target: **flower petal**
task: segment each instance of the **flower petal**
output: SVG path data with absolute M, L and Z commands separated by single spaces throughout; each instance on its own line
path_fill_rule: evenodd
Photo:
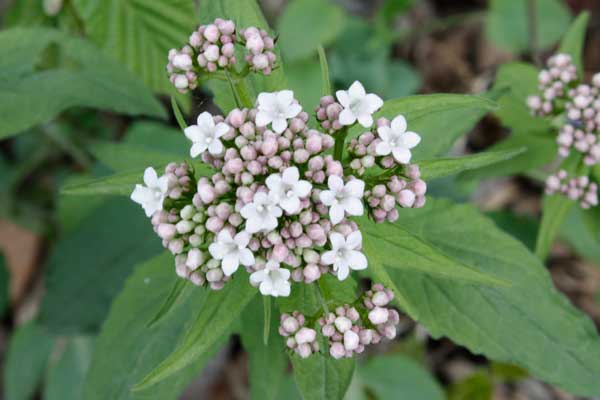
M 222 152 L 224 147 L 223 146 L 222 142 L 218 139 L 215 138 L 209 145 L 208 148 L 210 154 L 215 155 L 220 155 Z
M 341 111 L 341 112 L 339 116 L 339 120 L 342 125 L 351 125 L 355 123 L 356 121 L 356 117 L 353 112 L 350 109 L 346 108 Z
M 362 244 L 362 235 L 360 231 L 356 230 L 348 235 L 346 238 L 346 244 L 347 248 L 355 250 L 355 249 L 359 248 Z
M 207 145 L 203 142 L 196 142 L 191 146 L 190 151 L 190 156 L 194 158 L 203 153 L 207 150 Z
M 337 250 L 341 248 L 345 248 L 346 246 L 346 242 L 345 238 L 342 234 L 337 232 L 332 232 L 329 237 L 332 247 L 333 250 Z
M 403 133 L 405 132 L 407 127 L 407 123 L 405 117 L 401 115 L 397 115 L 392 121 L 391 124 L 391 128 L 394 132 L 399 133 Z
M 254 255 L 250 249 L 245 248 L 239 251 L 239 262 L 243 265 L 249 267 L 254 265 L 255 264 L 255 260 Z
M 273 285 L 271 280 L 270 279 L 266 279 L 260 283 L 259 289 L 262 295 L 269 296 L 267 295 L 272 295 L 273 291 Z
M 400 147 L 397 147 L 392 150 L 393 155 L 397 162 L 401 163 L 402 164 L 406 164 L 410 162 L 411 157 L 411 153 L 408 149 Z
M 242 231 L 242 232 L 237 233 L 233 239 L 233 241 L 240 249 L 246 247 L 248 244 L 250 240 L 250 235 L 246 232 Z
M 211 243 L 209 246 L 209 252 L 214 259 L 220 260 L 224 258 L 227 252 L 226 246 L 221 245 L 223 244 L 217 243 Z
M 273 93 L 266 93 L 264 92 L 259 94 L 257 99 L 258 101 L 258 106 L 259 110 L 274 110 L 276 107 L 277 98 L 275 94 Z
M 358 216 L 363 215 L 364 210 L 363 208 L 363 204 L 361 200 L 355 197 L 350 197 L 343 200 L 342 204 L 346 212 L 350 215 L 354 216 Z
M 233 253 L 230 253 L 226 254 L 222 260 L 221 265 L 221 267 L 223 271 L 226 276 L 230 276 L 237 271 L 237 270 L 239 266 L 239 260 L 237 252 Z
M 336 96 L 338 101 L 344 108 L 348 108 L 350 104 L 349 96 L 347 91 L 341 90 L 339 90 L 336 92 Z
M 386 156 L 390 154 L 392 150 L 392 148 L 389 142 L 383 141 L 378 143 L 375 150 L 376 150 L 376 154 L 382 156 Z
M 300 201 L 298 197 L 292 196 L 294 197 L 284 197 L 279 201 L 279 205 L 289 214 L 294 214 L 298 212 L 300 208 Z
M 320 258 L 321 263 L 322 263 L 326 265 L 330 265 L 334 263 L 337 256 L 337 252 L 332 250 L 333 251 L 327 251 L 321 255 L 321 260 Z
M 410 131 L 406 132 L 402 135 L 402 140 L 405 146 L 409 149 L 411 149 L 415 147 L 420 143 L 421 139 L 421 138 L 417 133 Z
M 157 173 L 152 167 L 147 167 L 144 172 L 144 174 L 143 178 L 144 182 L 149 188 L 156 187 L 157 185 L 158 178 Z
M 289 90 L 283 90 L 281 91 L 280 91 L 275 94 L 276 96 L 277 101 L 280 105 L 284 105 L 286 106 L 291 104 L 294 99 L 294 95 L 293 91 Z
M 359 81 L 355 81 L 350 87 L 348 91 L 349 95 L 351 99 L 359 99 L 363 98 L 367 95 L 363 86 Z
M 266 275 L 266 271 L 264 269 L 256 271 L 250 275 L 249 279 L 251 283 L 251 284 L 256 286 L 265 279 Z
M 282 176 L 282 181 L 287 184 L 291 186 L 291 185 L 295 185 L 298 182 L 299 178 L 299 171 L 297 167 L 288 167 L 283 171 Z
M 391 139 L 391 134 L 392 132 L 390 127 L 386 126 L 382 126 L 377 129 L 378 136 L 385 142 L 389 142 Z
M 312 188 L 312 184 L 310 182 L 303 180 L 299 180 L 296 184 L 294 188 L 294 192 L 298 197 L 303 198 L 307 197 L 309 195 Z
M 264 127 L 266 126 L 273 121 L 273 116 L 269 113 L 265 111 L 258 111 L 255 120 L 256 126 L 260 127 Z
M 336 264 L 337 266 L 337 276 L 340 281 L 344 280 L 348 277 L 349 273 L 349 268 L 347 263 L 342 260 Z
M 347 182 L 345 186 L 346 191 L 349 193 L 354 197 L 362 198 L 364 193 L 365 183 L 360 179 L 353 179 Z
M 286 129 L 288 125 L 287 120 L 284 118 L 277 118 L 273 120 L 272 125 L 273 131 L 277 133 L 283 133 Z
M 162 176 L 158 179 L 157 186 L 160 190 L 162 194 L 166 194 L 167 190 L 168 192 L 169 182 L 169 177 L 167 176 Z
M 343 220 L 344 216 L 344 207 L 340 204 L 334 204 L 330 207 L 329 212 L 331 223 L 335 225 L 339 223 Z
M 263 221 L 260 216 L 257 214 L 252 216 L 247 219 L 245 225 L 245 229 L 247 232 L 252 234 L 261 231 L 263 228 Z
M 226 134 L 231 128 L 227 123 L 221 122 L 216 125 L 216 126 L 214 130 L 214 136 L 215 138 L 219 138 Z
M 131 200 L 141 205 L 151 200 L 153 196 L 152 194 L 152 190 L 142 185 L 138 184 L 137 183 L 133 191 L 130 196 Z
M 334 203 L 336 196 L 335 192 L 330 190 L 324 190 L 322 191 L 321 191 L 319 196 L 320 200 L 323 204 L 327 206 L 331 206 Z
M 384 103 L 382 99 L 378 96 L 374 94 L 367 94 L 365 99 L 367 104 L 368 112 L 373 113 L 380 109 L 382 107 Z
M 302 112 L 302 108 L 299 104 L 293 103 L 295 104 L 291 104 L 286 111 L 285 116 L 285 117 L 289 119 L 295 117 Z
M 368 128 L 372 126 L 373 124 L 373 118 L 371 114 L 365 113 L 363 113 L 358 116 L 358 121 L 363 127 Z
M 205 132 L 207 131 L 209 132 L 214 130 L 215 125 L 213 116 L 209 113 L 205 111 L 200 114 L 197 119 L 197 124 L 200 129 Z
M 352 250 L 347 253 L 347 260 L 350 268 L 354 270 L 362 270 L 367 268 L 368 264 L 367 259 L 363 253 L 359 251 Z
M 289 296 L 291 291 L 291 287 L 290 282 L 286 280 L 281 280 L 283 281 L 278 281 L 275 290 L 276 288 L 276 296 L 288 297 Z
M 344 183 L 342 178 L 336 175 L 330 175 L 328 179 L 328 187 L 335 192 L 340 192 L 342 191 L 344 187 Z
M 266 180 L 266 184 L 269 189 L 277 194 L 281 191 L 281 187 L 282 181 L 281 175 L 275 173 L 270 175 L 269 175 Z

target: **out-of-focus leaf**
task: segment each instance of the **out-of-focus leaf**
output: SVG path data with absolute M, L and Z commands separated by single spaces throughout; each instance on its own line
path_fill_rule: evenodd
M 0 317 L 4 315 L 9 303 L 9 280 L 10 278 L 9 274 L 5 259 L 2 253 L 0 251 Z
M 15 330 L 9 342 L 4 369 L 4 393 L 7 399 L 14 400 L 30 400 L 35 393 L 42 378 L 51 352 L 53 347 L 54 340 L 44 329 L 33 321 L 22 326 Z
M 494 383 L 489 374 L 483 371 L 478 371 L 463 380 L 453 384 L 448 390 L 448 400 L 461 400 L 465 399 L 480 400 L 488 400 L 492 398 L 493 394 Z
M 344 358 L 337 360 L 331 357 L 316 353 L 305 359 L 303 359 L 294 354 L 290 356 L 292 362 L 294 373 L 296 383 L 300 392 L 305 400 L 319 400 L 323 399 L 334 400 L 342 400 L 351 381 L 353 375 L 356 362 L 355 358 Z
M 193 364 L 147 391 L 132 392 L 133 385 L 163 360 L 185 336 L 185 332 L 193 324 L 193 318 L 204 306 L 207 300 L 206 291 L 198 288 L 186 292 L 186 297 L 162 320 L 149 328 L 147 323 L 162 305 L 177 277 L 174 271 L 172 254 L 165 253 L 137 267 L 135 272 L 127 281 L 124 288 L 114 301 L 107 319 L 97 340 L 91 366 L 85 383 L 84 398 L 88 400 L 136 400 L 149 399 L 174 400 L 178 398 L 188 383 L 197 376 L 207 362 L 221 347 L 228 337 L 225 331 L 213 347 Z
M 486 34 L 492 42 L 503 49 L 518 53 L 526 51 L 530 44 L 530 31 L 528 15 L 528 0 L 490 0 L 486 24 Z M 538 0 L 534 1 L 537 25 L 537 45 L 541 48 L 546 48 L 558 41 L 570 24 L 571 16 L 567 7 L 561 0 Z
M 585 37 L 589 16 L 589 12 L 582 12 L 571 25 L 569 29 L 564 36 L 558 51 L 561 53 L 566 53 L 572 56 L 573 61 L 577 67 L 580 77 L 583 72 L 583 50 L 585 42 Z
M 78 336 L 76 337 L 68 338 L 60 355 L 58 360 L 51 360 L 44 386 L 44 400 L 79 400 L 83 399 L 83 392 L 84 384 L 87 372 L 91 363 L 94 341 L 92 337 Z
M 163 93 L 171 93 L 175 90 L 166 75 L 167 54 L 170 48 L 182 48 L 197 23 L 194 2 L 186 0 L 74 0 L 73 3 L 83 21 L 86 33 L 105 53 L 117 59 L 143 80 L 153 90 Z
M 92 44 L 81 39 L 68 36 L 57 30 L 41 28 L 14 28 L 0 33 L 0 104 L 0 114 L 8 116 L 0 127 L 0 138 L 18 133 L 41 123 L 47 122 L 66 109 L 77 106 L 99 108 L 132 115 L 146 115 L 158 117 L 165 117 L 165 111 L 149 90 L 131 73 L 107 57 L 101 55 Z M 60 59 L 57 66 L 43 64 L 54 58 Z
M 279 19 L 278 27 L 279 37 L 278 42 L 287 61 L 292 62 L 315 55 L 319 45 L 325 46 L 331 43 L 344 28 L 344 11 L 332 1 L 314 0 L 293 0 L 287 6 Z
M 440 386 L 431 375 L 431 374 L 413 360 L 405 356 L 397 355 L 378 356 L 368 361 L 363 365 L 359 365 L 357 371 L 361 382 L 373 392 L 377 399 L 400 399 L 423 400 L 442 400 L 446 398 Z
M 316 107 L 319 103 L 322 93 L 323 82 L 322 81 L 320 65 L 318 61 L 310 59 L 293 63 L 286 64 L 286 74 L 289 84 L 290 89 L 294 90 L 294 96 L 306 110 L 311 110 Z
M 496 212 L 489 212 L 485 214 L 494 221 L 499 228 L 516 238 L 526 245 L 528 249 L 532 251 L 534 250 L 537 234 L 539 227 L 539 223 L 536 218 L 518 215 L 507 211 L 500 211 Z
M 45 14 L 43 7 L 43 1 L 33 0 L 19 0 L 15 1 L 12 1 L 7 10 L 5 10 L 2 20 L 3 29 L 9 28 L 17 26 L 41 26 L 48 25 L 51 20 L 52 19 Z
M 135 264 L 152 257 L 161 251 L 160 239 L 156 237 L 149 222 L 139 207 L 128 199 L 117 198 L 108 201 L 96 209 L 82 220 L 78 228 L 61 240 L 53 250 L 46 266 L 46 292 L 41 309 L 41 322 L 56 332 L 89 332 L 98 329 L 108 311 L 112 298 L 116 295 Z
M 584 220 L 584 211 L 577 207 L 573 207 L 570 212 L 560 232 L 560 237 L 568 243 L 578 254 L 599 266 L 600 266 L 600 241 L 592 235 Z

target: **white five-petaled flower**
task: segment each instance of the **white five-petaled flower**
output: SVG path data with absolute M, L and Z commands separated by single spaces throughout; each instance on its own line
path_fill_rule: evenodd
M 386 156 L 392 153 L 395 160 L 400 163 L 405 164 L 409 163 L 411 158 L 411 149 L 418 145 L 421 139 L 417 133 L 410 131 L 406 131 L 407 127 L 406 119 L 401 114 L 392 120 L 390 127 L 386 126 L 379 127 L 377 131 L 381 140 L 376 147 L 376 153 L 382 156 Z
M 250 233 L 265 232 L 269 232 L 275 229 L 278 224 L 278 218 L 282 215 L 282 211 L 273 197 L 264 192 L 259 192 L 255 194 L 252 202 L 244 205 L 240 211 L 242 217 L 246 219 L 245 230 Z
M 342 125 L 351 125 L 358 121 L 363 127 L 368 128 L 372 126 L 373 122 L 372 114 L 383 106 L 383 100 L 378 96 L 374 94 L 367 94 L 361 82 L 355 81 L 350 87 L 348 91 L 340 90 L 336 92 L 336 96 L 343 109 L 339 116 L 339 120 Z
M 289 296 L 291 288 L 289 280 L 290 276 L 290 271 L 285 268 L 280 268 L 280 263 L 274 260 L 269 260 L 266 264 L 265 268 L 252 273 L 250 277 L 250 282 L 254 285 L 259 287 L 261 294 L 266 296 L 268 295 L 276 297 L 281 296 L 285 297 Z
M 250 234 L 244 231 L 237 233 L 233 238 L 228 230 L 224 228 L 218 235 L 216 241 L 209 245 L 209 251 L 212 257 L 218 260 L 222 260 L 221 267 L 225 275 L 230 276 L 238 269 L 239 265 L 250 266 L 254 265 L 255 261 L 253 253 L 247 247 L 250 240 Z
M 141 204 L 146 214 L 149 217 L 157 211 L 162 210 L 164 200 L 168 190 L 169 182 L 167 176 L 158 177 L 156 172 L 153 167 L 149 167 L 145 170 L 143 178 L 145 185 L 137 184 L 130 197 L 135 202 Z
M 197 119 L 197 125 L 191 125 L 184 130 L 185 136 L 193 142 L 193 144 L 190 150 L 190 154 L 192 157 L 196 157 L 208 150 L 210 154 L 217 155 L 221 154 L 224 148 L 220 138 L 230 130 L 230 126 L 223 122 L 215 123 L 212 115 L 207 112 L 202 112 Z
M 256 125 L 262 128 L 272 123 L 272 128 L 276 133 L 280 133 L 284 132 L 288 125 L 288 119 L 294 118 L 302 111 L 302 107 L 298 103 L 294 101 L 294 95 L 292 90 L 284 90 L 279 92 L 267 93 L 260 93 L 258 97 L 258 102 L 256 120 Z
M 337 274 L 338 280 L 345 280 L 349 274 L 350 269 L 355 270 L 361 270 L 366 269 L 368 264 L 365 255 L 357 249 L 361 248 L 362 241 L 362 236 L 360 231 L 354 231 L 345 238 L 342 234 L 336 232 L 330 233 L 330 239 L 332 250 L 325 252 L 321 257 L 321 262 L 327 265 L 333 265 L 333 269 Z
M 300 207 L 300 199 L 307 197 L 310 193 L 312 186 L 308 181 L 300 180 L 299 171 L 297 167 L 287 167 L 281 175 L 276 173 L 270 175 L 266 180 L 266 184 L 270 191 L 269 194 L 278 204 L 282 208 L 289 214 L 293 214 L 299 211 Z
M 344 217 L 345 213 L 354 216 L 358 216 L 363 214 L 363 204 L 362 200 L 365 185 L 363 180 L 355 179 L 351 180 L 345 184 L 341 177 L 332 174 L 328 179 L 328 184 L 329 190 L 323 190 L 320 194 L 320 199 L 322 203 L 329 207 L 329 213 L 332 224 L 340 223 Z

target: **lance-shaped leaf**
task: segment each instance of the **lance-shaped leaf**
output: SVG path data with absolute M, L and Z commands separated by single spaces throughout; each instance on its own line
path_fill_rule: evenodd
M 421 143 L 413 151 L 415 160 L 430 158 L 446 153 L 458 138 L 469 131 L 479 119 L 491 110 L 495 109 L 496 105 L 492 100 L 477 96 L 448 94 L 435 94 L 431 95 L 417 95 L 386 101 L 381 110 L 375 114 L 375 118 L 384 117 L 391 119 L 401 114 L 405 117 L 408 123 L 408 130 L 416 132 L 422 137 Z M 350 130 L 349 137 L 355 137 L 366 130 L 360 126 L 355 126 Z
M 429 180 L 456 174 L 460 172 L 477 169 L 511 159 L 525 152 L 526 148 L 519 148 L 503 151 L 491 151 L 474 154 L 461 157 L 436 159 L 432 160 L 418 161 L 421 173 L 421 178 L 425 180 Z
M 469 205 L 455 205 L 446 201 L 431 201 L 424 209 L 405 209 L 400 212 L 399 225 L 408 232 L 433 246 L 446 255 L 481 272 L 511 283 L 510 285 L 483 285 L 452 280 L 435 275 L 422 274 L 419 270 L 392 268 L 392 264 L 403 264 L 405 258 L 410 259 L 411 255 L 399 250 L 389 257 L 387 270 L 397 289 L 418 313 L 413 315 L 435 338 L 445 336 L 477 353 L 492 359 L 521 366 L 538 378 L 582 396 L 600 396 L 598 381 L 600 374 L 600 341 L 596 329 L 588 317 L 571 305 L 568 300 L 555 289 L 547 272 L 541 263 L 522 243 L 501 231 L 489 220 Z
M 188 291 L 185 295 L 165 318 L 148 328 L 147 323 L 161 306 L 171 287 L 178 278 L 174 271 L 172 254 L 165 253 L 139 266 L 126 283 L 125 287 L 114 301 L 107 319 L 97 340 L 91 366 L 86 380 L 83 398 L 91 400 L 136 400 L 153 398 L 164 400 L 174 400 L 178 398 L 190 380 L 197 376 L 205 364 L 227 339 L 227 332 L 221 332 L 221 338 L 193 365 L 188 367 L 147 391 L 131 392 L 132 386 L 150 371 L 172 351 L 173 347 L 185 337 L 185 332 L 193 324 L 193 316 L 203 309 L 208 300 L 207 291 L 200 288 Z
M 83 394 L 85 379 L 91 363 L 94 341 L 92 337 L 82 336 L 76 336 L 66 339 L 66 343 L 62 343 L 62 352 L 58 356 L 55 351 L 47 371 L 44 388 L 44 393 L 43 398 L 46 400 L 79 400 L 83 398 Z
M 156 384 L 193 363 L 210 352 L 214 345 L 226 335 L 231 325 L 237 319 L 244 308 L 257 293 L 256 289 L 249 284 L 247 273 L 239 270 L 233 280 L 227 283 L 221 291 L 211 291 L 203 305 L 200 309 L 192 325 L 188 330 L 183 340 L 170 355 L 148 374 L 133 388 L 137 391 L 145 389 Z
M 569 29 L 564 36 L 561 42 L 558 52 L 562 53 L 566 53 L 572 56 L 573 61 L 577 67 L 579 74 L 583 73 L 583 50 L 585 42 L 585 37 L 589 16 L 589 12 L 582 12 L 571 25 Z
M 304 400 L 319 400 L 323 399 L 334 400 L 342 400 L 352 379 L 356 363 L 355 358 L 344 358 L 337 360 L 327 355 L 316 353 L 305 359 L 303 359 L 294 354 L 290 356 L 293 367 L 295 380 L 298 387 L 303 396 Z

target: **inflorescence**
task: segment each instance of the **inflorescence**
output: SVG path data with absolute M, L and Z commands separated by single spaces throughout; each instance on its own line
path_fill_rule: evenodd
M 582 155 L 584 166 L 590 167 L 600 163 L 600 73 L 593 76 L 591 84 L 580 83 L 577 73 L 577 69 L 569 55 L 565 54 L 556 54 L 548 60 L 547 68 L 542 70 L 538 76 L 540 94 L 529 96 L 527 100 L 527 104 L 533 115 L 544 117 L 560 117 L 560 125 L 557 137 L 558 153 L 560 157 L 565 158 L 574 150 Z M 550 194 L 560 193 L 574 200 L 579 200 L 583 209 L 598 205 L 597 184 L 590 181 L 587 175 L 569 178 L 566 171 L 562 170 L 546 179 L 546 192 Z

